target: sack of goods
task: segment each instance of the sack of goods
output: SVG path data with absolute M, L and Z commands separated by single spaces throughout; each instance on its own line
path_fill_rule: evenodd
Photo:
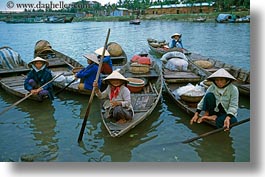
M 189 83 L 185 86 L 183 86 L 174 91 L 174 93 L 177 97 L 182 99 L 184 101 L 189 102 L 193 102 L 195 103 L 200 101 L 204 95 L 205 93 L 205 89 L 199 85 L 197 85 L 195 86 Z
M 115 43 L 110 43 L 112 44 L 108 45 L 107 49 L 110 54 L 110 56 L 116 57 L 121 56 L 123 52 L 122 53 L 122 48 L 119 44 Z
M 52 54 L 54 53 L 52 49 L 52 47 L 48 41 L 44 40 L 38 40 L 40 41 L 36 42 L 34 52 L 35 57 L 38 56 L 40 56 L 48 54 Z
M 166 64 L 165 67 L 170 70 L 173 71 L 187 71 L 188 67 L 188 62 L 186 60 L 177 58 L 171 58 L 173 59 L 169 59 Z

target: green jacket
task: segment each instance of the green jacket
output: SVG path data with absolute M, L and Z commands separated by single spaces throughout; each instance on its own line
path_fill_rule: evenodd
M 229 85 L 222 89 L 218 88 L 214 83 L 207 89 L 206 93 L 210 92 L 214 94 L 216 99 L 216 104 L 215 111 L 217 112 L 219 111 L 218 106 L 220 102 L 227 114 L 230 114 L 236 117 L 237 116 L 239 97 L 239 93 L 238 88 L 234 85 L 230 83 Z M 197 108 L 198 110 L 202 110 L 204 98 L 204 96 L 201 101 L 198 104 Z

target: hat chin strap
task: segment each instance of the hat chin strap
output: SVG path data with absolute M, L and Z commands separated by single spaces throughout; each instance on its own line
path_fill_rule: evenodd
M 42 70 L 46 67 L 46 64 L 45 64 L 39 69 L 36 68 L 34 64 L 32 64 L 32 68 L 37 72 L 41 71 Z

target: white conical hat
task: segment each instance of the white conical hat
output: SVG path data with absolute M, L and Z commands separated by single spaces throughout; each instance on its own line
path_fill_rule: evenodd
M 95 54 L 84 54 L 86 55 L 82 55 L 87 59 L 93 61 L 94 63 L 99 64 L 99 60 Z
M 96 54 L 98 55 L 102 55 L 104 47 L 102 47 L 96 50 L 95 51 Z M 107 50 L 106 48 L 104 56 L 110 56 L 109 52 Z
M 129 83 L 128 79 L 126 78 L 116 70 L 115 69 L 112 73 L 103 80 L 104 82 L 110 80 L 115 79 L 122 80 L 128 83 Z
M 173 38 L 175 37 L 173 36 L 177 36 L 181 37 L 181 34 L 177 33 L 175 33 L 170 37 Z
M 47 67 L 48 65 L 49 67 L 49 62 L 46 60 L 40 57 L 38 57 L 34 58 L 29 64 L 28 63 L 29 67 L 32 67 L 32 64 L 37 61 L 40 61 L 45 63 Z
M 207 78 L 209 80 L 213 80 L 215 78 L 227 78 L 232 80 L 236 80 L 237 79 L 233 77 L 230 73 L 225 70 L 226 69 L 220 68 L 222 69 L 219 69 Z

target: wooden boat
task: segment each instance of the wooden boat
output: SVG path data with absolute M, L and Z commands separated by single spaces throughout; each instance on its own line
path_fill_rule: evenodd
M 206 18 L 204 17 L 199 17 L 194 19 L 193 18 L 193 22 L 205 22 L 206 20 Z
M 1 63 L 0 72 L 0 84 L 2 88 L 3 89 L 9 93 L 19 97 L 24 97 L 29 93 L 28 91 L 24 89 L 24 81 L 26 78 L 27 73 L 31 70 L 30 69 L 27 64 L 26 62 L 21 59 L 19 54 L 11 48 L 9 47 L 2 47 L 0 50 L 1 55 L 0 59 Z M 39 100 L 38 96 L 32 95 L 28 98 L 30 99 L 39 101 Z M 8 66 L 8 68 L 6 65 L 6 67 L 2 65 L 2 61 L 6 62 Z M 12 53 L 12 55 L 8 54 Z
M 53 85 L 57 88 L 61 89 L 63 88 L 70 82 L 74 79 L 73 75 L 77 72 L 84 67 L 83 65 L 72 58 L 52 48 L 49 42 L 44 40 L 40 40 L 35 44 L 34 58 L 38 56 L 45 59 L 49 62 L 49 67 L 48 67 L 52 72 L 53 75 L 57 75 L 63 73 L 65 73 L 60 77 L 53 82 Z M 79 82 L 77 81 L 68 86 L 65 90 L 81 94 L 85 94 L 88 95 L 91 93 L 89 92 L 78 89 Z M 71 80 L 70 80 L 66 78 L 71 78 Z
M 121 136 L 127 132 L 132 129 L 147 118 L 152 112 L 156 106 L 157 105 L 162 93 L 162 76 L 161 71 L 158 65 L 154 63 L 152 65 L 149 72 L 148 73 L 140 74 L 135 74 L 130 72 L 130 65 L 128 62 L 119 72 L 128 78 L 138 78 L 145 80 L 145 83 L 143 88 L 141 92 L 137 93 L 131 93 L 131 99 L 134 110 L 134 116 L 132 120 L 132 121 L 124 123 L 125 124 L 114 123 L 112 122 L 108 119 L 106 119 L 106 113 L 103 107 L 104 100 L 102 100 L 101 107 L 101 116 L 104 124 L 109 133 L 112 137 L 117 137 Z
M 155 40 L 157 39 L 148 38 L 147 40 L 150 50 L 157 55 L 161 57 L 163 55 L 166 53 L 170 52 L 175 51 L 181 52 L 187 55 L 191 53 L 186 49 L 178 48 L 169 48 L 164 46 L 168 46 L 168 42 L 164 41 L 166 40 L 161 41 Z
M 249 15 L 244 17 L 241 17 L 237 15 L 233 14 L 220 14 L 216 17 L 215 21 L 218 23 L 250 23 L 250 17 Z
M 140 25 L 141 22 L 140 19 L 133 19 L 135 20 L 131 20 L 130 19 L 129 24 Z
M 49 68 L 55 76 L 56 75 L 63 73 L 65 74 L 60 78 L 56 79 L 53 83 L 54 86 L 60 89 L 62 89 L 69 83 L 74 79 L 73 75 L 83 68 L 84 68 L 84 66 L 72 58 L 52 48 L 48 41 L 46 41 L 42 40 L 37 42 L 35 48 L 34 57 L 39 56 L 49 61 Z M 127 62 L 127 56 L 123 50 L 122 49 L 122 54 L 119 56 L 111 56 L 111 58 L 113 65 L 113 69 L 118 69 L 125 65 Z M 65 88 L 66 92 L 67 91 L 73 92 L 86 95 L 90 95 L 92 93 L 87 91 L 78 89 L 79 82 L 77 81 Z M 106 46 L 110 46 L 112 44 L 116 44 L 115 42 L 111 42 Z M 104 75 L 102 75 L 102 78 L 107 77 Z M 40 49 L 40 45 L 42 49 Z
M 190 61 L 192 63 L 196 66 L 197 70 L 201 70 L 198 72 L 202 72 L 204 73 L 208 76 L 219 69 L 222 68 L 226 69 L 230 74 L 234 76 L 237 80 L 233 82 L 238 88 L 241 95 L 248 96 L 249 98 L 250 94 L 250 71 L 247 71 L 241 68 L 228 64 L 224 62 L 206 57 L 199 54 L 193 53 L 187 56 L 186 56 Z M 195 63 L 197 62 L 195 61 L 207 61 L 211 63 L 211 67 L 204 68 Z
M 46 18 L 44 22 L 47 23 L 71 23 L 73 21 L 74 17 L 59 16 L 50 16 Z
M 178 106 L 179 107 L 189 115 L 192 117 L 196 111 L 197 103 L 201 100 L 202 96 L 198 97 L 194 96 L 194 97 L 181 96 L 180 98 L 176 93 L 176 90 L 180 88 L 189 84 L 193 84 L 194 85 L 198 84 L 203 80 L 205 79 L 206 75 L 200 74 L 193 64 L 189 63 L 188 67 L 186 71 L 173 71 L 166 68 L 166 64 L 162 63 L 162 70 L 164 86 L 167 93 L 170 97 Z M 215 123 L 211 121 L 205 121 L 211 125 L 215 126 Z

